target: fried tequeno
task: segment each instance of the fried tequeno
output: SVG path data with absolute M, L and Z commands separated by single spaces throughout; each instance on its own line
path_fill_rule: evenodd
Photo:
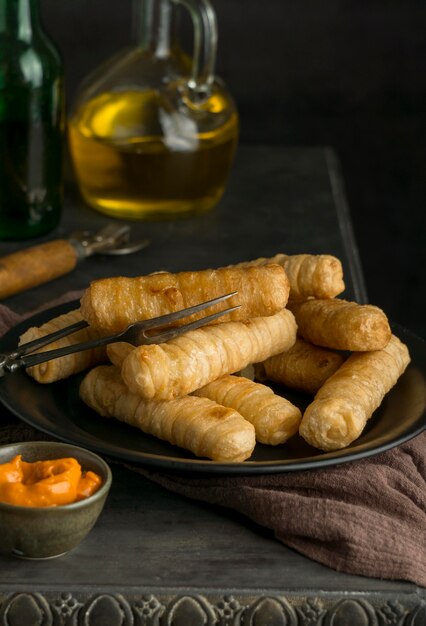
M 294 346 L 287 351 L 268 358 L 263 362 L 255 365 L 255 378 L 260 381 L 269 380 L 306 393 L 314 395 L 331 375 L 341 366 L 345 359 L 342 354 L 313 345 L 297 337 Z
M 385 395 L 395 384 L 410 362 L 410 358 L 407 347 L 397 337 L 393 336 L 384 349 L 372 352 L 354 354 L 326 381 L 304 413 L 299 431 L 303 438 L 311 445 L 324 451 L 339 449 L 347 446 L 359 437 L 372 414 L 381 403 Z
M 121 371 L 123 379 L 131 391 L 146 397 L 167 400 L 188 394 L 216 379 L 221 376 L 239 371 L 249 364 L 257 361 L 261 361 L 272 355 L 290 348 L 294 343 L 296 336 L 296 325 L 293 314 L 289 310 L 285 309 L 273 316 L 256 318 L 240 322 L 228 322 L 191 331 L 162 344 L 156 345 L 143 345 L 129 351 L 120 343 L 110 347 L 108 354 L 115 364 L 120 365 L 122 359 Z
M 237 265 L 237 267 L 259 266 L 270 263 L 277 263 L 283 266 L 287 274 L 290 284 L 290 301 L 304 300 L 310 297 L 319 298 L 334 298 L 345 290 L 342 265 L 339 259 L 331 255 L 318 255 L 306 254 L 286 255 L 280 253 L 271 258 L 261 258 Z
M 303 339 L 315 345 L 338 350 L 361 351 L 379 350 L 386 346 L 391 336 L 391 331 L 388 320 L 385 314 L 380 308 L 370 305 L 364 305 L 339 299 L 320 300 L 312 299 L 302 303 L 293 303 L 289 306 L 296 318 L 299 333 Z
M 119 369 L 113 366 L 99 366 L 88 373 L 82 382 L 80 388 L 80 395 L 83 401 L 102 416 L 115 418 L 154 436 L 191 451 L 197 456 L 223 462 L 240 462 L 250 457 L 255 445 L 255 428 L 235 410 L 221 406 L 211 400 L 189 396 L 170 401 L 147 400 L 129 391 L 121 379 Z
M 227 375 L 212 382 L 200 389 L 195 391 L 194 395 L 201 397 L 206 397 L 222 405 L 235 409 L 249 422 L 254 426 L 256 434 L 256 440 L 264 444 L 275 445 L 284 443 L 293 435 L 297 433 L 301 419 L 301 411 L 284 398 L 277 395 L 267 386 L 249 380 L 241 376 Z
M 70 376 L 107 360 L 105 346 L 75 353 L 54 359 L 29 368 L 25 371 L 40 383 L 50 383 Z M 80 310 L 74 310 L 51 320 L 39 327 L 30 327 L 20 338 L 19 345 L 38 339 L 75 323 L 82 321 Z M 66 347 L 70 345 L 100 338 L 100 333 L 89 326 L 72 334 L 52 343 L 36 351 L 41 352 Z
M 185 319 L 179 323 L 183 324 L 228 307 L 240 305 L 240 308 L 226 316 L 219 318 L 218 322 L 242 320 L 254 317 L 273 315 L 285 307 L 288 299 L 289 291 L 289 282 L 284 269 L 278 263 L 260 267 L 244 268 L 231 268 L 175 273 L 161 272 L 141 277 L 133 278 L 118 277 L 93 281 L 81 299 L 82 314 L 91 326 L 113 333 L 123 330 L 130 324 L 137 321 L 153 318 L 189 307 L 238 290 L 237 295 L 227 300 L 226 307 L 221 303 Z
M 108 357 L 112 364 L 116 365 L 120 369 L 125 359 L 136 347 L 126 342 L 116 342 L 118 343 L 107 344 L 107 353 Z

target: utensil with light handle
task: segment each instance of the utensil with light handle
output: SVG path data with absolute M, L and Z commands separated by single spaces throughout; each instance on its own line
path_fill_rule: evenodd
M 0 258 L 0 300 L 4 299 L 52 280 L 72 271 L 79 262 L 94 254 L 122 255 L 136 252 L 148 246 L 150 241 L 146 239 L 135 243 L 130 242 L 130 227 L 125 225 L 108 224 L 94 235 L 86 231 L 74 233 L 67 239 L 59 239 L 25 249 Z

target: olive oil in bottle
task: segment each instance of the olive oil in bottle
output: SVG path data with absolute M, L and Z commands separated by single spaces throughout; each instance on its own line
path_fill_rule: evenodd
M 134 219 L 174 217 L 202 212 L 212 208 L 222 196 L 232 164 L 238 137 L 238 116 L 233 100 L 224 84 L 214 74 L 217 35 L 214 10 L 209 0 L 135 0 L 136 44 L 107 61 L 83 82 L 69 120 L 69 143 L 77 181 L 83 197 L 90 206 L 111 216 Z M 190 10 L 194 25 L 194 53 L 192 62 L 179 45 L 177 34 L 177 5 Z
M 157 217 L 201 212 L 209 209 L 217 203 L 222 195 L 234 155 L 238 130 L 237 113 L 231 114 L 223 125 L 206 132 L 194 132 L 192 125 L 185 136 L 181 128 L 189 121 L 176 113 L 171 115 L 162 107 L 161 96 L 153 91 L 106 92 L 85 104 L 69 123 L 69 136 L 76 174 L 82 195 L 89 205 L 113 216 L 126 218 Z M 220 97 L 213 97 L 210 106 L 221 107 Z M 147 127 L 151 132 L 143 134 Z

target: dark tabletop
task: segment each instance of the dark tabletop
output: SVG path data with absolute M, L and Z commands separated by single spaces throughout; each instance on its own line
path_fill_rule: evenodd
M 33 563 L 10 558 L 0 558 L 0 624 L 15 626 L 49 625 L 144 626 L 171 624 L 190 626 L 219 624 L 223 626 L 334 625 L 376 626 L 407 624 L 414 626 L 426 623 L 425 592 L 413 584 L 346 575 L 320 565 L 283 546 L 267 531 L 234 513 L 189 500 L 169 492 L 121 466 L 113 464 L 113 487 L 104 511 L 92 532 L 78 548 L 59 560 Z M 227 191 L 219 206 L 213 212 L 193 219 L 134 224 L 134 237 L 147 236 L 152 242 L 147 249 L 129 257 L 92 257 L 80 265 L 72 274 L 4 301 L 17 312 L 27 312 L 70 290 L 82 289 L 94 278 L 123 274 L 136 275 L 161 269 L 178 270 L 212 267 L 282 252 L 291 253 L 305 252 L 334 254 L 343 261 L 347 288 L 344 297 L 362 302 L 368 301 L 338 166 L 332 151 L 316 148 L 240 147 Z M 99 229 L 108 219 L 84 207 L 70 187 L 60 230 L 48 237 L 61 236 L 77 228 Z M 15 243 L 1 243 L 1 255 L 19 248 Z M 13 417 L 2 409 L 0 423 L 11 421 Z
M 280 251 L 290 254 L 299 253 L 333 253 L 342 260 L 347 286 L 344 296 L 361 301 L 366 299 L 364 283 L 338 168 L 334 155 L 331 151 L 320 148 L 283 148 L 268 146 L 257 147 L 240 146 L 228 186 L 223 198 L 214 211 L 191 219 L 150 222 L 130 222 L 135 239 L 148 237 L 152 242 L 148 248 L 134 255 L 119 257 L 97 256 L 89 258 L 70 275 L 5 301 L 18 312 L 24 312 L 63 294 L 65 290 L 84 289 L 92 279 L 116 275 L 137 275 L 163 269 L 178 271 L 224 265 L 264 256 L 271 256 Z M 86 208 L 82 203 L 70 181 L 67 186 L 66 203 L 60 228 L 43 239 L 33 240 L 28 245 L 64 236 L 77 229 L 97 230 L 110 221 L 108 217 Z M 22 247 L 22 243 L 0 242 L 0 254 L 6 254 Z

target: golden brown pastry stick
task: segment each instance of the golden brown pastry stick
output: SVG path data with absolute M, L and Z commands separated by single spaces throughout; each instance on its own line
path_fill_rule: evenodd
M 331 375 L 341 366 L 345 359 L 343 355 L 333 351 L 313 345 L 298 338 L 293 347 L 286 352 L 273 356 L 261 363 L 255 364 L 255 378 L 262 381 L 268 380 L 314 395 Z
M 140 320 L 148 319 L 183 309 L 238 290 L 237 296 L 182 321 L 181 324 L 191 321 L 231 306 L 240 305 L 239 309 L 226 316 L 220 318 L 218 322 L 242 320 L 253 317 L 273 315 L 286 306 L 289 293 L 289 283 L 284 269 L 278 264 L 260 267 L 208 270 L 193 272 L 183 272 L 175 274 L 163 272 L 135 278 L 116 277 L 93 281 L 81 299 L 82 315 L 93 327 L 102 329 L 112 333 L 125 329 L 130 323 Z
M 345 287 L 343 276 L 342 264 L 339 259 L 333 256 L 321 254 L 317 255 L 307 254 L 286 255 L 280 253 L 271 258 L 261 258 L 236 265 L 235 267 L 257 266 L 272 263 L 277 263 L 283 266 L 287 274 L 290 284 L 290 301 L 307 300 L 309 297 L 320 298 L 333 298 L 344 291 Z
M 395 384 L 411 360 L 407 348 L 397 337 L 393 336 L 386 347 L 378 351 L 354 354 L 326 381 L 304 413 L 299 431 L 303 438 L 311 445 L 322 450 L 333 450 L 346 447 L 360 435 L 373 412 L 381 403 L 385 395 Z
M 301 418 L 301 411 L 287 400 L 277 395 L 267 386 L 253 382 L 241 376 L 226 375 L 195 391 L 194 395 L 208 398 L 222 405 L 235 409 L 249 422 L 255 427 L 256 439 L 262 443 L 272 445 L 282 444 L 298 431 Z
M 72 354 L 45 362 L 27 369 L 27 373 L 41 383 L 49 383 L 66 378 L 87 368 L 107 360 L 105 346 Z M 37 339 L 82 320 L 80 310 L 74 310 L 49 321 L 41 326 L 29 328 L 20 338 L 19 345 Z M 72 344 L 88 341 L 100 337 L 100 333 L 92 328 L 87 327 L 44 347 L 36 352 L 41 352 L 58 348 L 66 347 Z
M 338 299 L 318 300 L 313 299 L 302 303 L 292 303 L 289 307 L 295 315 L 298 327 L 298 333 L 307 341 L 315 345 L 333 349 L 355 351 L 363 351 L 380 350 L 387 344 L 391 336 L 391 331 L 388 320 L 384 312 L 376 306 L 359 304 Z
M 119 369 L 112 366 L 100 366 L 90 371 L 84 379 L 80 387 L 80 395 L 84 402 L 103 416 L 115 418 L 171 443 L 189 450 L 200 457 L 207 457 L 216 461 L 227 462 L 240 462 L 250 457 L 255 445 L 255 428 L 233 409 L 223 407 L 208 399 L 188 396 L 167 402 L 143 399 L 139 396 L 130 392 L 122 381 Z
M 160 345 L 142 345 L 130 351 L 127 346 L 120 343 L 108 346 L 108 356 L 115 365 L 121 366 L 122 377 L 130 390 L 144 397 L 167 400 L 188 394 L 225 374 L 237 372 L 250 363 L 263 360 L 269 356 L 290 348 L 295 341 L 296 327 L 294 317 L 290 311 L 286 309 L 273 316 L 256 318 L 242 322 L 229 322 L 194 330 Z

